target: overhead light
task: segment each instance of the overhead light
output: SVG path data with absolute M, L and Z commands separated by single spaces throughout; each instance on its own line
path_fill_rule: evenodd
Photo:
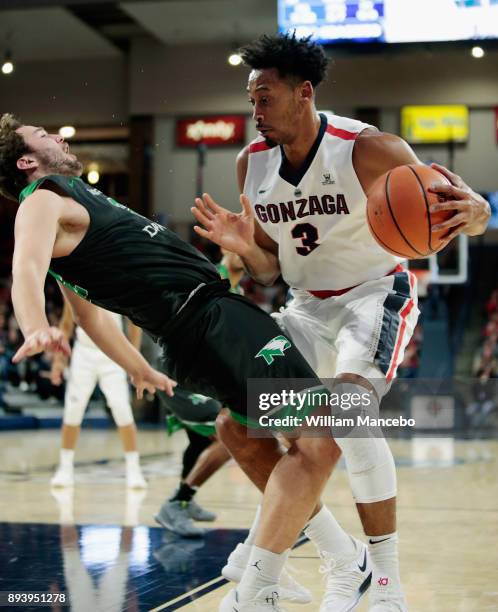
M 14 65 L 12 61 L 12 56 L 10 51 L 7 51 L 5 54 L 3 63 L 1 68 L 2 74 L 7 75 L 11 74 L 14 70 Z
M 75 135 L 76 131 L 74 127 L 72 126 L 64 126 L 59 129 L 59 134 L 62 138 L 66 139 L 70 139 L 71 138 Z
M 92 170 L 88 172 L 87 179 L 89 183 L 93 185 L 98 183 L 100 178 L 100 173 L 96 170 Z
M 241 56 L 236 52 L 234 52 L 229 55 L 228 59 L 228 63 L 232 66 L 239 66 L 242 62 L 243 61 Z
M 474 46 L 471 51 L 471 53 L 473 57 L 478 59 L 483 57 L 485 54 L 485 52 L 482 47 L 478 46 Z
M 88 168 L 87 179 L 89 183 L 93 185 L 99 182 L 100 179 L 99 166 L 97 163 L 91 163 Z

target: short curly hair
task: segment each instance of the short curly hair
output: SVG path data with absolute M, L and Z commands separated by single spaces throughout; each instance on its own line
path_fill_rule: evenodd
M 19 195 L 23 188 L 29 183 L 25 172 L 17 168 L 17 160 L 30 151 L 22 136 L 15 131 L 23 125 L 15 116 L 9 113 L 5 113 L 0 118 L 0 193 L 9 199 L 17 201 Z
M 245 64 L 255 70 L 274 68 L 279 72 L 280 78 L 304 81 L 309 80 L 315 88 L 326 78 L 328 60 L 322 46 L 311 41 L 311 37 L 297 38 L 295 32 L 291 33 L 282 33 L 275 35 L 263 35 L 251 43 L 240 49 L 240 54 Z

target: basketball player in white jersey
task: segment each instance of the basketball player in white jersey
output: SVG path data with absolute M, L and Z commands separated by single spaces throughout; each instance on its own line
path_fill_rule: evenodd
M 93 342 L 81 327 L 77 326 L 65 395 L 61 445 L 59 466 L 50 483 L 55 487 L 65 487 L 74 485 L 74 450 L 79 436 L 84 413 L 91 396 L 97 384 L 100 386 L 118 429 L 125 453 L 126 469 L 126 483 L 129 488 L 146 488 L 147 484 L 141 472 L 137 447 L 137 433 L 130 402 L 129 387 L 125 371 L 101 351 Z M 59 327 L 68 340 L 73 336 L 75 326 L 69 306 L 65 303 Z M 67 359 L 60 353 L 56 353 L 52 364 L 51 377 L 52 384 L 60 384 Z M 128 321 L 128 332 L 129 338 L 134 347 L 139 351 L 141 339 L 141 330 Z M 118 314 L 110 313 L 121 328 L 124 320 Z
M 262 37 L 242 50 L 243 61 L 252 69 L 247 90 L 260 136 L 238 155 L 237 168 L 243 211 L 237 215 L 220 207 L 206 194 L 192 211 L 203 227 L 195 228 L 199 234 L 240 255 L 253 279 L 270 286 L 280 274 L 293 289 L 295 300 L 279 314 L 279 321 L 319 376 L 336 379 L 336 392 L 373 390 L 377 403 L 388 390 L 419 315 L 414 276 L 401 267 L 401 260 L 381 249 L 370 235 L 365 216 L 366 199 L 375 180 L 390 169 L 403 164 L 421 163 L 405 142 L 359 121 L 317 112 L 315 105 L 315 89 L 325 76 L 327 62 L 323 49 L 309 40 L 281 35 Z M 320 610 L 325 612 L 353 610 L 368 585 L 366 578 L 372 564 L 371 612 L 400 612 L 407 609 L 399 578 L 396 525 L 396 477 L 393 457 L 385 439 L 338 438 L 369 547 L 347 535 L 324 507 L 306 515 L 303 493 L 291 477 L 285 492 L 293 506 L 299 496 L 303 526 L 311 516 L 305 531 L 317 545 L 329 571 L 327 589 Z M 232 590 L 223 601 L 219 610 L 258 611 L 278 609 L 278 578 L 297 528 L 275 513 L 278 499 L 263 503 L 256 539 L 237 590 Z M 460 177 L 435 164 L 452 184 L 435 183 L 430 190 L 444 195 L 448 201 L 432 206 L 432 210 L 453 210 L 456 215 L 433 229 L 447 228 L 447 242 L 462 231 L 473 236 L 484 232 L 489 218 L 489 204 L 466 185 Z M 225 414 L 218 417 L 218 435 L 248 475 L 262 486 L 282 456 L 273 440 L 248 438 L 245 428 Z M 309 492 L 308 509 L 317 501 L 321 491 Z M 326 456 L 322 465 L 313 469 L 327 471 Z M 277 596 L 268 599 L 269 590 Z

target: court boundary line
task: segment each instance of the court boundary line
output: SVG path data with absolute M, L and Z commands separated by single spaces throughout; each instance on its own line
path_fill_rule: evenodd
M 166 610 L 174 610 L 178 608 L 177 604 L 182 604 L 182 606 L 187 603 L 183 601 L 193 595 L 199 595 L 202 591 L 202 596 L 229 582 L 227 579 L 220 575 L 220 576 L 197 587 L 186 593 L 166 602 L 155 608 L 149 610 L 148 612 L 158 612 Z M 198 599 L 198 597 L 194 597 L 194 599 Z
M 188 603 L 183 601 L 187 598 L 195 594 L 194 600 L 199 598 L 201 591 L 204 591 L 201 596 L 205 595 L 229 582 L 229 581 L 222 576 L 220 576 L 199 586 L 184 594 L 166 602 L 155 608 L 148 610 L 148 612 L 163 612 L 161 611 L 171 612 Z M 308 542 L 308 539 L 303 533 L 298 539 L 292 549 L 293 550 Z M 176 605 L 178 604 L 183 604 L 180 606 Z

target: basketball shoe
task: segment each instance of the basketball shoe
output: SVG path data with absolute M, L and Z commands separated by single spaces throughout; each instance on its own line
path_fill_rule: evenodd
M 320 553 L 324 563 L 320 568 L 320 573 L 326 574 L 326 586 L 325 593 L 319 612 L 348 612 L 355 609 L 359 601 L 370 585 L 372 572 L 367 546 L 352 537 L 356 548 L 354 555 L 342 556 L 335 556 L 331 553 L 324 551 Z
M 184 537 L 201 537 L 205 534 L 205 530 L 194 525 L 192 518 L 189 511 L 189 502 L 181 501 L 174 501 L 166 500 L 154 518 L 163 527 L 175 533 Z
M 56 488 L 71 487 L 74 485 L 74 470 L 72 464 L 65 466 L 59 465 L 55 473 L 50 482 L 51 486 Z
M 226 564 L 222 569 L 222 575 L 228 580 L 238 583 L 241 579 L 248 562 L 251 550 L 251 546 L 240 542 L 229 556 Z M 280 578 L 279 591 L 280 599 L 302 604 L 310 603 L 313 600 L 310 591 L 298 583 L 288 572 L 284 567 Z
M 217 517 L 215 513 L 209 511 L 203 508 L 193 499 L 189 503 L 189 513 L 192 519 L 198 521 L 206 522 L 210 522 L 215 521 Z
M 255 598 L 241 604 L 238 599 L 238 595 L 236 589 L 232 589 L 223 599 L 219 608 L 219 612 L 286 612 L 279 604 L 279 585 L 272 585 L 261 589 Z
M 126 471 L 126 482 L 127 488 L 132 489 L 146 489 L 148 485 L 141 471 L 140 467 L 131 467 L 127 466 Z
M 399 585 L 391 581 L 389 577 L 382 576 L 375 571 L 370 593 L 369 612 L 407 612 L 407 608 L 406 601 Z

